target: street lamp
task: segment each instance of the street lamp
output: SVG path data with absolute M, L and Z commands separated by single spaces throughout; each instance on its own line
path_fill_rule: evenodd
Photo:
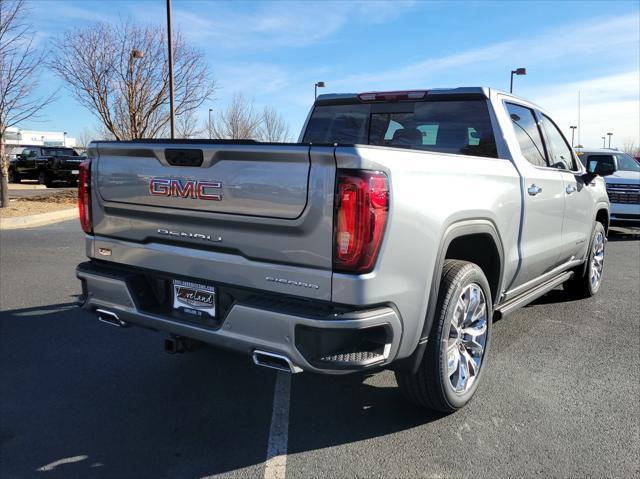
M 210 107 L 208 110 L 208 114 L 209 122 L 208 127 L 209 139 L 212 139 L 212 129 L 211 114 L 213 110 Z
M 526 68 L 517 68 L 516 70 L 512 70 L 511 72 L 510 83 L 510 93 L 514 92 L 513 91 L 513 75 L 526 75 L 527 73 Z
M 67 131 L 63 132 L 63 147 L 67 146 L 66 145 L 66 140 L 67 132 L 65 132 Z
M 570 127 L 572 131 L 571 143 L 572 149 L 574 146 L 574 137 L 575 131 L 577 128 L 577 126 L 570 126 Z
M 323 88 L 326 86 L 325 82 L 321 81 L 320 82 L 316 82 L 314 85 L 314 94 L 315 94 L 314 98 L 317 98 L 317 89 L 319 88 Z
M 608 147 L 610 150 L 611 146 L 611 138 L 613 134 L 612 132 L 608 132 L 607 134 L 609 138 L 608 143 Z
M 600 138 L 603 140 L 603 148 L 607 147 L 606 146 L 606 137 L 604 136 Z

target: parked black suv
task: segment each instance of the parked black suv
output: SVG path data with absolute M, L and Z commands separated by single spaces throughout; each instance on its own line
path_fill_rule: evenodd
M 24 149 L 16 158 L 10 161 L 9 172 L 9 181 L 13 183 L 18 183 L 24 179 L 36 179 L 39 183 L 50 187 L 57 181 L 61 181 L 74 185 L 76 184 L 79 171 L 79 165 L 85 158 L 81 157 L 74 149 L 63 147 L 41 147 L 37 146 Z

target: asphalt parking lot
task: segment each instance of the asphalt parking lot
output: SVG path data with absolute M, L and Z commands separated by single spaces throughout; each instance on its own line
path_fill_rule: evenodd
M 276 473 L 289 477 L 638 477 L 640 469 L 640 235 L 612 233 L 607 249 L 604 285 L 596 298 L 570 302 L 560 289 L 495 324 L 493 342 L 483 383 L 472 403 L 454 415 L 442 416 L 417 409 L 402 399 L 389 370 L 367 376 L 323 377 L 305 373 L 291 377 L 286 465 Z M 270 443 L 276 373 L 253 366 L 248 358 L 205 348 L 191 354 L 169 356 L 162 351 L 163 335 L 135 328 L 122 330 L 106 326 L 73 305 L 80 291 L 74 272 L 75 265 L 84 260 L 84 242 L 76 220 L 35 229 L 0 231 L 0 477 L 139 478 L 228 476 L 239 477 L 277 477 L 264 467 Z

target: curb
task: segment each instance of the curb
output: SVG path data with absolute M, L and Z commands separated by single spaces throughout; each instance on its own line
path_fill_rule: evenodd
M 0 219 L 0 230 L 5 230 L 27 228 L 51 224 L 71 219 L 77 218 L 78 214 L 77 208 L 70 208 L 62 210 L 45 213 L 25 216 L 4 218 Z
M 10 183 L 9 186 L 9 191 L 14 190 L 45 190 L 48 188 L 44 185 L 36 184 L 24 184 L 20 183 L 16 184 L 14 183 Z

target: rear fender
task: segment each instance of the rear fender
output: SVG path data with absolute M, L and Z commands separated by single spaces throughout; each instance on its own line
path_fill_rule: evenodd
M 398 362 L 395 368 L 409 371 L 415 373 L 421 363 L 436 312 L 437 302 L 441 278 L 441 273 L 449 246 L 455 239 L 476 234 L 486 234 L 491 237 L 496 247 L 500 261 L 498 282 L 496 289 L 497 293 L 493 299 L 494 306 L 499 302 L 503 279 L 504 265 L 504 251 L 501 239 L 494 224 L 486 219 L 476 219 L 457 222 L 449 226 L 445 232 L 439 244 L 436 263 L 433 274 L 426 315 L 421 335 L 415 350 L 411 356 Z

